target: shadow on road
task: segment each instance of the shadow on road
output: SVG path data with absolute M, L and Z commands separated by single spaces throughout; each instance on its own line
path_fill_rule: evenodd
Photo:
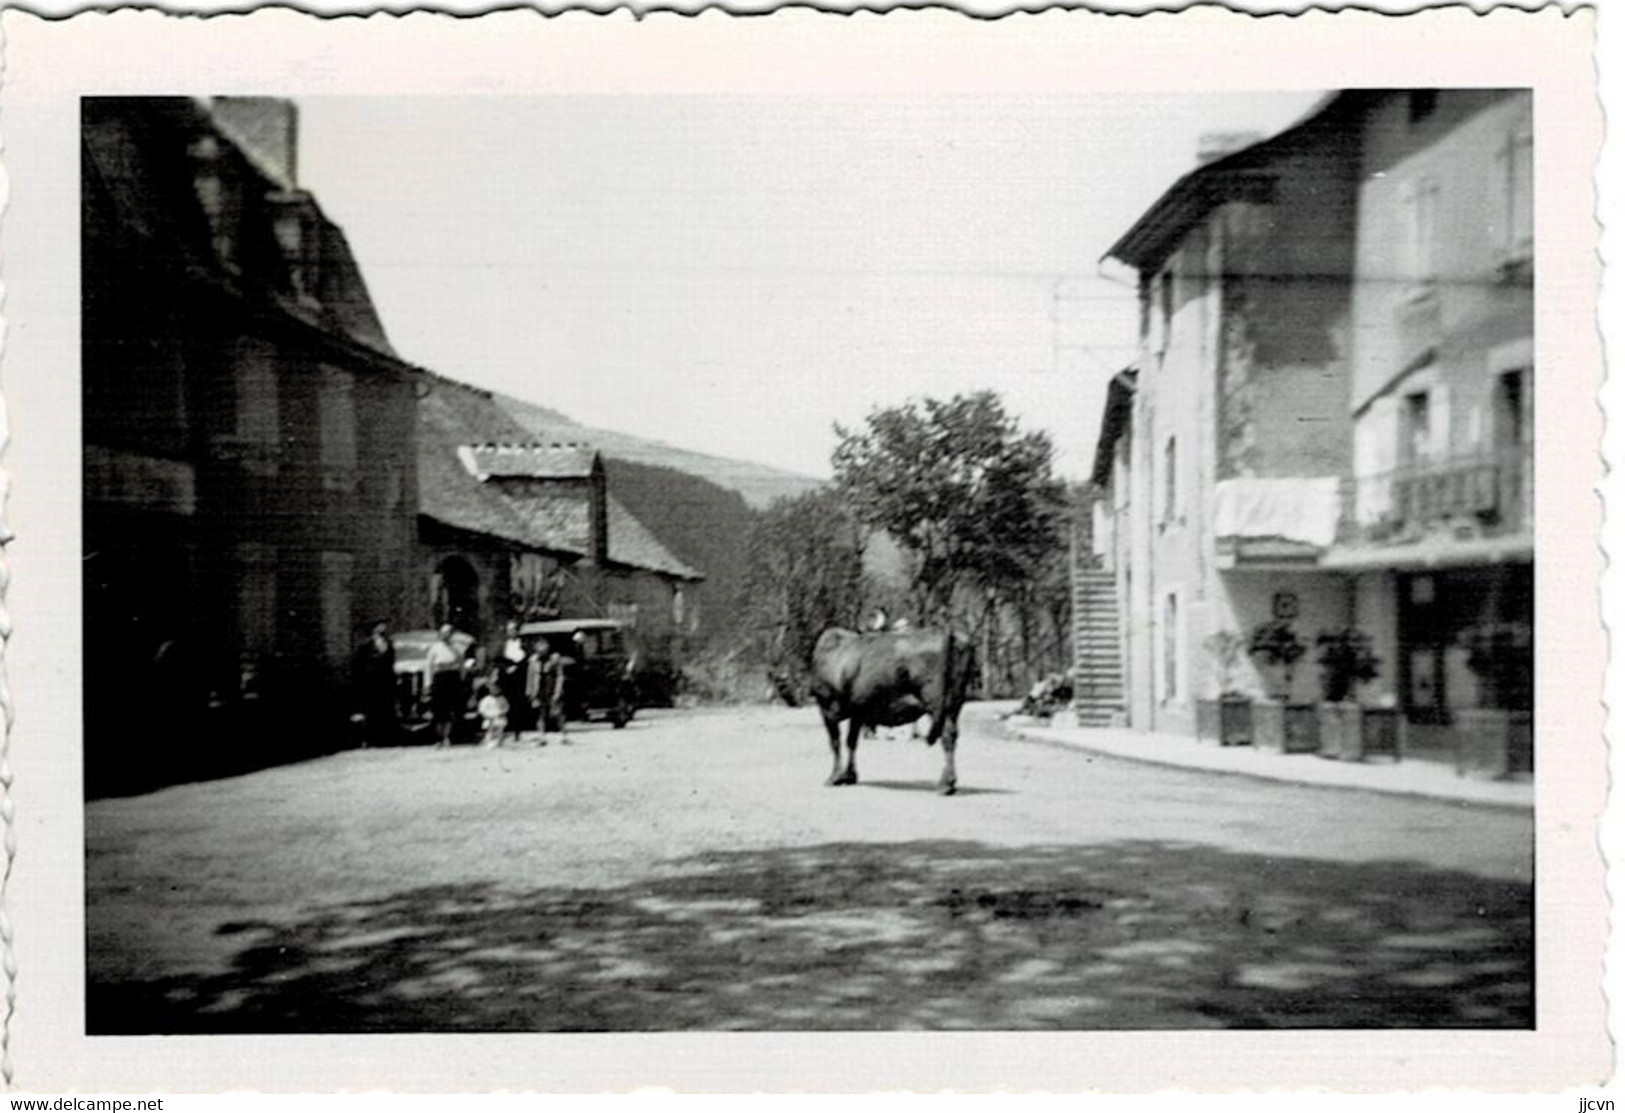
M 1530 886 L 1398 863 L 1352 864 L 1234 853 L 1196 844 L 1144 841 L 1012 849 L 963 840 L 844 844 L 705 855 L 676 864 L 683 872 L 627 888 L 503 890 L 484 885 L 407 889 L 386 899 L 329 906 L 293 923 L 227 923 L 217 930 L 243 942 L 229 973 L 88 987 L 90 1034 L 563 1030 L 1326 1027 L 1528 1027 L 1532 1022 L 1532 900 Z
M 881 780 L 859 780 L 858 788 L 930 793 L 937 793 L 939 789 L 938 781 L 934 778 L 915 781 Z M 954 794 L 961 796 L 988 795 L 1011 795 L 1011 790 L 992 788 L 957 786 Z

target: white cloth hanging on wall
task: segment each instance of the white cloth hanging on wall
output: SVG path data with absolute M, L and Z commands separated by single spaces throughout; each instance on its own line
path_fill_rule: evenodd
M 1214 486 L 1214 532 L 1217 537 L 1242 538 L 1278 538 L 1325 548 L 1335 542 L 1340 512 L 1339 481 L 1337 477 L 1293 477 L 1289 478 L 1235 478 L 1221 481 Z

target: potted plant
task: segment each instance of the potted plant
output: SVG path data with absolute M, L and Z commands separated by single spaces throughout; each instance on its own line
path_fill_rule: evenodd
M 1466 665 L 1480 683 L 1478 707 L 1459 709 L 1455 713 L 1460 732 L 1456 764 L 1458 773 L 1472 772 L 1499 778 L 1533 771 L 1532 728 L 1532 630 L 1527 623 L 1485 623 L 1462 631 L 1457 642 L 1467 650 Z
M 1316 638 L 1323 702 L 1319 708 L 1320 752 L 1325 757 L 1357 761 L 1363 759 L 1367 752 L 1364 709 L 1355 698 L 1359 685 L 1376 678 L 1379 672 L 1379 661 L 1371 648 L 1369 635 L 1356 628 L 1349 627 L 1322 631 Z M 1387 750 L 1397 755 L 1397 746 L 1385 746 L 1383 737 L 1374 737 L 1373 750 Z M 1373 718 L 1374 728 L 1380 724 Z
M 1286 753 L 1314 752 L 1318 745 L 1318 732 L 1313 705 L 1290 702 L 1293 671 L 1308 649 L 1287 619 L 1276 618 L 1254 627 L 1246 650 L 1274 679 L 1272 699 L 1255 703 L 1253 710 L 1254 743 Z
M 1218 680 L 1217 698 L 1197 700 L 1198 737 L 1225 746 L 1250 744 L 1252 740 L 1252 706 L 1250 698 L 1234 686 L 1235 672 L 1247 643 L 1240 634 L 1231 630 L 1220 630 L 1204 641 L 1204 649 L 1213 660 Z

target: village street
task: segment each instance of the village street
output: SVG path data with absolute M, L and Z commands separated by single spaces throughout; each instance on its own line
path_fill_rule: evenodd
M 1153 767 L 1006 736 L 992 705 L 966 709 L 958 797 L 934 793 L 941 755 L 901 732 L 862 745 L 858 787 L 825 788 L 829 754 L 815 710 L 774 708 L 649 712 L 620 732 L 596 723 L 545 749 L 353 750 L 316 761 L 87 805 L 89 1032 L 275 1032 L 954 1028 L 1003 1029 L 1253 1026 L 1528 1026 L 1532 1021 L 1530 814 Z

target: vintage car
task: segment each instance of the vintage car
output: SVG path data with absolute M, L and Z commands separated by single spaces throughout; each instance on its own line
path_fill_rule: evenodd
M 640 655 L 630 633 L 620 621 L 597 618 L 580 618 L 525 622 L 519 628 L 520 637 L 528 643 L 543 640 L 571 661 L 565 672 L 565 714 L 568 719 L 586 720 L 600 713 L 618 730 L 633 718 L 639 706 L 637 681 Z
M 431 731 L 431 711 L 429 699 L 428 651 L 439 635 L 436 630 L 415 630 L 392 634 L 395 650 L 396 707 L 399 723 L 409 736 L 425 734 Z M 468 684 L 475 667 L 474 638 L 466 633 L 456 632 L 451 637 L 452 647 L 465 656 L 464 683 Z M 470 708 L 456 728 L 455 737 L 461 741 L 475 726 L 475 716 Z

